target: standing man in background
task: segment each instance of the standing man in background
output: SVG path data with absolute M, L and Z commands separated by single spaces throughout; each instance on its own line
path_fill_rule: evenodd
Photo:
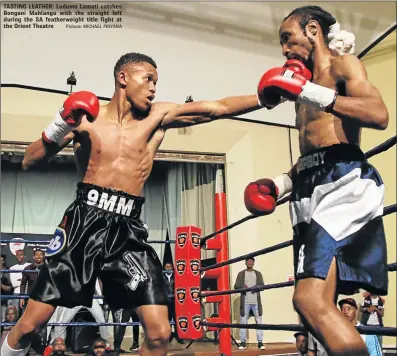
M 384 309 L 385 299 L 376 294 L 372 293 L 367 293 L 360 305 L 360 311 L 362 314 L 361 319 L 361 323 L 364 325 L 383 326 Z M 377 335 L 381 348 L 382 346 L 382 335 Z
M 27 272 L 22 274 L 22 280 L 20 286 L 20 294 L 22 295 L 26 294 L 30 295 L 33 285 L 37 278 L 38 273 L 34 272 Z M 33 251 L 33 258 L 34 262 L 25 267 L 23 271 L 36 271 L 40 269 L 43 264 L 44 260 L 44 253 L 41 249 L 37 249 Z M 26 305 L 25 299 L 19 299 L 21 312 Z
M 255 318 L 257 324 L 262 323 L 262 313 L 263 313 L 261 300 L 259 292 L 249 292 L 241 294 L 240 305 L 240 324 L 247 324 L 251 312 Z M 264 285 L 263 278 L 261 272 L 254 270 L 255 259 L 252 257 L 246 259 L 245 263 L 247 268 L 238 274 L 234 287 L 235 289 L 250 288 L 255 286 Z M 245 349 L 247 336 L 246 333 L 246 329 L 240 329 L 240 345 L 239 349 Z M 256 333 L 257 335 L 258 349 L 262 350 L 266 349 L 263 343 L 263 331 L 258 329 Z
M 15 252 L 16 258 L 18 262 L 18 263 L 10 267 L 10 270 L 23 270 L 30 264 L 29 262 L 25 262 L 25 258 L 24 251 L 20 249 Z M 22 273 L 10 273 L 10 278 L 12 285 L 14 289 L 14 295 L 19 295 L 20 293 L 20 287 L 22 280 Z M 14 306 L 17 310 L 18 314 L 19 317 L 21 313 L 19 299 L 11 299 L 9 303 L 9 304 Z

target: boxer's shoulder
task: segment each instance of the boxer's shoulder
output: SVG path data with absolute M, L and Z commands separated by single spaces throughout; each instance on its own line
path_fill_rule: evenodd
M 361 73 L 364 67 L 360 60 L 356 56 L 347 54 L 348 55 L 342 55 L 334 58 L 331 63 L 331 68 L 330 72 L 333 77 L 338 80 L 348 79 L 355 75 L 355 73 Z

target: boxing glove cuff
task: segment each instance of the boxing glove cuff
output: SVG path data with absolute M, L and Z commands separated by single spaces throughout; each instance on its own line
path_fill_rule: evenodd
M 54 142 L 60 145 L 62 144 L 64 137 L 72 131 L 73 127 L 63 120 L 59 112 L 57 112 L 55 116 L 55 118 L 45 130 L 44 130 L 42 135 L 44 140 L 50 143 L 50 142 Z
M 332 107 L 335 101 L 337 96 L 337 92 L 335 90 L 321 86 L 311 82 L 307 81 L 302 87 L 302 91 L 296 100 L 298 103 L 311 105 L 322 111 L 329 111 Z
M 278 197 L 276 198 L 280 199 L 284 197 L 284 196 L 292 191 L 292 181 L 288 174 L 283 174 L 273 179 L 273 181 L 276 186 L 278 190 Z

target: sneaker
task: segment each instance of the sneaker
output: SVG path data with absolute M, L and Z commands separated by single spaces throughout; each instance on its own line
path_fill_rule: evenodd
M 247 349 L 246 348 L 246 342 L 241 342 L 239 348 L 241 350 Z
M 267 349 L 266 348 L 265 345 L 261 342 L 258 342 L 258 349 L 263 350 Z
M 132 345 L 129 350 L 132 351 L 139 351 L 139 346 L 138 342 L 134 341 Z

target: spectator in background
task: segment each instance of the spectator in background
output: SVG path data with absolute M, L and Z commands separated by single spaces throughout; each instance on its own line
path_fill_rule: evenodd
M 16 254 L 16 258 L 18 262 L 18 263 L 10 267 L 10 270 L 22 270 L 30 264 L 29 262 L 25 262 L 25 258 L 24 251 L 22 250 L 17 250 L 15 254 Z M 20 285 L 22 281 L 22 273 L 10 273 L 10 275 L 11 283 L 14 289 L 14 295 L 20 295 Z M 19 299 L 10 299 L 9 304 L 13 305 L 17 308 L 18 314 L 20 317 L 20 312 L 19 308 L 20 306 L 19 300 L 21 299 L 17 298 Z
M 379 326 L 383 327 L 384 308 L 385 300 L 379 296 L 375 294 L 371 293 L 366 293 L 362 302 L 360 306 L 360 312 L 362 313 L 361 320 L 361 324 L 366 325 Z M 377 335 L 381 349 L 382 347 L 382 335 Z
M 294 335 L 296 341 L 296 345 L 299 355 L 300 356 L 307 356 L 308 350 L 308 336 L 307 332 L 296 332 Z
M 18 314 L 17 310 L 15 306 L 10 306 L 6 308 L 5 309 L 5 322 L 11 323 L 16 322 L 18 318 Z M 10 331 L 12 327 L 13 326 L 2 326 L 1 335 L 1 337 L 0 346 L 7 335 Z
M 251 311 L 255 319 L 257 324 L 262 323 L 262 304 L 259 292 L 249 292 L 241 294 L 240 305 L 240 324 L 247 324 Z M 255 258 L 246 258 L 246 269 L 239 272 L 234 287 L 235 289 L 248 288 L 265 284 L 263 280 L 262 273 L 254 269 Z M 240 329 L 240 343 L 239 349 L 245 349 L 247 336 L 246 333 L 246 329 Z M 256 334 L 257 334 L 258 349 L 262 350 L 266 349 L 263 343 L 263 330 L 257 330 Z
M 325 349 L 319 341 L 310 333 L 308 335 L 308 356 L 328 356 L 328 355 Z
M 357 326 L 361 325 L 357 320 L 357 306 L 356 301 L 352 298 L 346 298 L 339 301 L 338 304 L 341 310 L 345 317 L 353 326 Z M 367 347 L 370 356 L 378 356 L 382 355 L 382 350 L 377 336 L 373 335 L 365 335 L 361 334 L 361 338 L 362 337 Z
M 103 338 L 99 338 L 95 340 L 91 349 L 85 356 L 105 356 L 119 355 L 115 352 L 113 352 L 108 350 L 106 344 L 108 343 Z
M 20 286 L 20 294 L 26 294 L 30 295 L 33 285 L 38 275 L 38 272 L 27 272 L 22 274 L 22 280 Z M 42 266 L 44 262 L 44 253 L 41 249 L 37 249 L 33 251 L 33 258 L 34 262 L 25 267 L 23 271 L 39 271 Z M 20 306 L 21 312 L 27 305 L 27 301 L 21 298 L 19 302 Z
M 165 283 L 169 300 L 168 305 L 168 316 L 169 322 L 173 320 L 176 324 L 175 301 L 174 270 L 172 262 L 166 262 L 164 268 L 164 275 Z M 173 338 L 175 338 L 179 344 L 184 344 L 183 340 L 180 339 L 178 335 L 176 325 L 174 325 L 174 331 L 171 335 L 169 341 L 171 343 Z
M 1 276 L 1 281 L 0 285 L 1 289 L 1 295 L 12 295 L 13 293 L 13 288 L 11 283 L 10 274 L 6 272 L 4 274 L 2 271 Z M 9 303 L 9 300 L 5 299 L 1 299 L 1 320 L 2 322 L 6 320 L 7 307 Z M 1 265 L 0 268 L 3 270 L 8 269 L 6 258 L 6 254 L 1 254 L 1 258 L 0 261 Z
M 61 337 L 57 337 L 52 343 L 51 345 L 47 346 L 43 354 L 43 356 L 68 356 L 64 353 L 66 352 L 66 347 L 65 340 Z

